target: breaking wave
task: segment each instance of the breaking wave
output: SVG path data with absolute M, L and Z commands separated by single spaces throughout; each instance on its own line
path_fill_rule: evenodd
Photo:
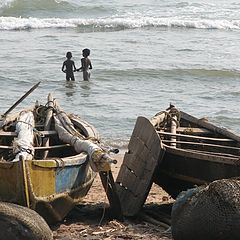
M 125 29 L 144 28 L 152 27 L 155 28 L 185 28 L 208 29 L 217 29 L 236 30 L 240 30 L 240 20 L 187 20 L 168 18 L 146 17 L 136 18 L 138 17 L 125 17 L 111 16 L 113 17 L 99 18 L 70 18 L 66 19 L 60 18 L 40 18 L 30 17 L 26 18 L 20 17 L 0 17 L 0 30 L 19 30 L 30 29 L 53 28 L 81 28 L 88 29 L 92 31 L 104 31 L 106 30 L 117 31 Z
M 203 3 L 199 4 L 191 3 L 191 0 L 177 3 L 169 1 L 167 6 L 163 1 L 152 5 L 147 1 L 137 4 L 123 3 L 119 4 L 119 2 L 114 0 L 105 2 L 101 1 L 62 0 L 2 0 L 0 3 L 0 30 L 20 30 L 29 29 L 52 28 L 83 28 L 90 31 L 116 31 L 125 29 L 144 28 L 178 28 L 213 29 L 236 30 L 240 30 L 240 20 L 239 16 L 240 4 L 231 3 L 223 5 L 219 3 L 209 4 L 211 3 Z

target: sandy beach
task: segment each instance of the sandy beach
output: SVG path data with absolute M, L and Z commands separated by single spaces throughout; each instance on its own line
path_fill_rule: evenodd
M 88 194 L 84 199 L 81 205 L 77 206 L 65 219 L 63 222 L 53 226 L 51 226 L 54 235 L 54 239 L 62 239 L 66 240 L 83 239 L 93 240 L 98 239 L 110 240 L 121 239 L 137 239 L 168 240 L 172 239 L 168 226 L 161 225 L 158 221 L 154 222 L 141 215 L 131 219 L 127 218 L 122 222 L 112 219 L 108 217 L 108 201 L 99 176 L 98 174 Z M 157 185 L 153 184 L 144 206 L 144 208 L 151 209 L 156 212 L 156 209 L 160 206 L 171 203 L 172 199 Z M 123 160 L 124 152 L 121 153 L 113 156 L 117 160 L 117 164 L 112 166 L 112 171 L 115 180 Z

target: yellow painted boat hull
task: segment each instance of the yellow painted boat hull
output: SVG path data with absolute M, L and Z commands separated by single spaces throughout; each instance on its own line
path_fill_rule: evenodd
M 0 200 L 2 201 L 14 203 L 29 207 L 33 209 L 43 216 L 48 223 L 53 223 L 62 220 L 75 205 L 82 201 L 82 199 L 88 192 L 94 180 L 95 174 L 91 169 L 87 160 L 87 155 L 83 153 L 73 156 L 59 159 L 41 160 L 35 160 L 0 163 Z

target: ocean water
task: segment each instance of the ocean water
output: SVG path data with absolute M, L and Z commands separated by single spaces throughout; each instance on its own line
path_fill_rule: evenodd
M 137 0 L 104 0 L 87 1 L 73 0 L 0 0 L 0 48 L 1 52 L 0 73 L 1 90 L 0 101 L 0 110 L 3 114 L 12 104 L 37 82 L 41 81 L 40 85 L 17 109 L 23 108 L 28 104 L 33 104 L 37 100 L 44 105 L 47 101 L 47 95 L 51 92 L 65 111 L 77 114 L 95 126 L 105 143 L 115 147 L 125 148 L 131 135 L 137 116 L 150 117 L 167 108 L 171 102 L 182 110 L 198 117 L 207 117 L 211 122 L 240 134 L 240 14 L 240 2 L 236 0 L 210 0 L 206 1 L 194 0 Z M 81 52 L 83 48 L 90 48 L 93 67 L 90 82 L 83 81 L 81 72 L 75 73 L 76 82 L 66 82 L 64 74 L 61 69 L 67 50 L 72 52 L 76 66 L 80 67 Z

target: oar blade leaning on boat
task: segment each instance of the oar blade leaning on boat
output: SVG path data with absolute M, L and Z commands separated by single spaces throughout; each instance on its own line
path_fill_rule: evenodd
M 141 208 L 145 201 L 152 185 L 153 181 L 152 181 L 155 169 L 159 162 L 161 162 L 164 152 L 161 141 L 152 124 L 147 118 L 143 117 L 138 117 L 128 146 L 128 152 L 125 153 L 123 163 L 118 174 L 116 181 L 116 185 L 122 206 L 123 216 L 133 216 L 137 214 Z

